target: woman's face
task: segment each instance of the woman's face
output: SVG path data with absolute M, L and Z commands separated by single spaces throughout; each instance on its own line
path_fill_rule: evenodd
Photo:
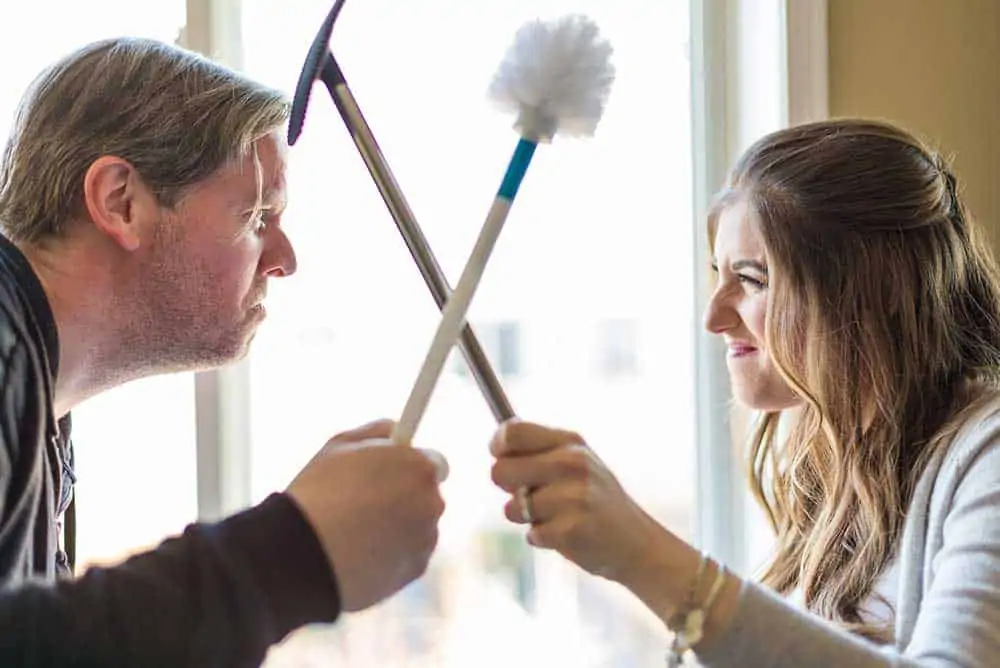
M 768 275 L 765 247 L 745 202 L 737 202 L 724 209 L 718 219 L 713 255 L 713 269 L 716 274 L 716 286 L 705 312 L 704 323 L 707 330 L 723 337 L 727 347 L 727 364 L 734 396 L 739 402 L 752 409 L 766 411 L 779 411 L 797 406 L 801 401 L 780 375 L 767 350 L 765 339 L 765 327 L 768 293 Z

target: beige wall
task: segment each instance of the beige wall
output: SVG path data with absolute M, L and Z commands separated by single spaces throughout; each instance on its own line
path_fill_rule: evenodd
M 828 0 L 830 51 L 830 111 L 833 116 L 875 116 L 898 123 L 937 145 L 946 155 L 954 155 L 955 168 L 973 212 L 989 230 L 996 249 L 1000 252 L 1000 0 Z

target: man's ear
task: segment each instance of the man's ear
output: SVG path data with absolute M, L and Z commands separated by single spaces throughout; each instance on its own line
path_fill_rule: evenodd
M 94 226 L 126 251 L 136 251 L 143 240 L 143 223 L 144 213 L 155 201 L 135 169 L 128 161 L 114 156 L 102 156 L 91 164 L 84 176 L 83 193 L 86 210 Z

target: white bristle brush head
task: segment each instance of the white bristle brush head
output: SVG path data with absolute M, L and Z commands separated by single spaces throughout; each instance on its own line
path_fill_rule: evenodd
M 519 28 L 499 67 L 489 88 L 489 97 L 504 111 L 517 114 L 515 127 L 523 137 L 541 142 L 550 141 L 554 135 L 579 136 L 592 136 L 602 116 L 616 72 L 611 62 L 612 47 L 601 35 L 596 23 L 585 16 L 574 14 L 552 21 L 535 20 Z

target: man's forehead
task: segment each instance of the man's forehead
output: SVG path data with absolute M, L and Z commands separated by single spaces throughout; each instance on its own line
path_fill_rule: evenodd
M 246 196 L 256 200 L 259 191 L 265 202 L 274 199 L 283 200 L 286 186 L 286 147 L 285 142 L 269 135 L 254 142 L 245 156 L 234 165 L 233 175 L 241 181 L 247 190 Z
M 252 145 L 262 159 L 266 155 L 271 157 L 277 162 L 284 163 L 287 156 L 288 148 L 287 141 L 281 133 L 276 132 L 272 132 L 257 139 Z
M 287 159 L 287 144 L 283 137 L 271 135 L 259 140 L 256 144 L 263 174 L 263 186 L 265 191 L 273 191 L 284 190 L 285 184 L 285 175 Z

